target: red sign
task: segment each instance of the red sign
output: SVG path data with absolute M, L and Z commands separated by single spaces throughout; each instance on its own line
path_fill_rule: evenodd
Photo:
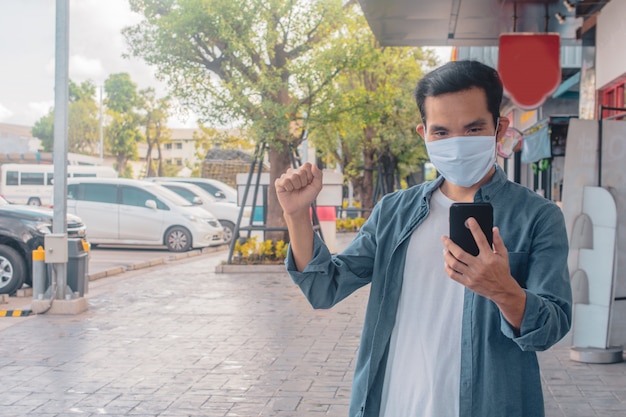
M 513 33 L 500 35 L 498 70 L 504 86 L 505 94 L 521 109 L 528 110 L 538 108 L 558 88 L 561 82 L 560 53 L 560 38 L 558 34 Z

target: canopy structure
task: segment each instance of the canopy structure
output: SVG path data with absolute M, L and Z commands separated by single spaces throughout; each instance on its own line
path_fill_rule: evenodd
M 579 42 L 579 36 L 583 28 L 584 19 L 602 8 L 609 0 L 427 0 L 359 0 L 368 22 L 376 37 L 382 45 L 391 46 L 497 46 L 500 34 L 513 32 L 558 33 L 561 38 L 561 45 L 573 45 Z

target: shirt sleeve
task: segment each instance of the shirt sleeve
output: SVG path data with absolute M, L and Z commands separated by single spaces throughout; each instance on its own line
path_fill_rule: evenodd
M 331 255 L 326 245 L 318 235 L 314 233 L 313 257 L 301 273 L 297 270 L 290 246 L 285 262 L 288 272 L 293 280 L 300 288 L 314 308 L 329 308 L 345 298 L 358 289 L 371 282 L 373 268 L 376 249 L 376 226 L 379 210 L 377 206 L 354 239 L 344 251 L 337 255 Z
M 533 228 L 533 238 L 528 260 L 528 273 L 525 287 L 526 301 L 524 316 L 519 331 L 512 327 L 501 313 L 501 332 L 519 345 L 522 350 L 529 351 L 539 351 L 547 349 L 556 343 L 566 335 L 571 326 L 572 295 L 567 262 L 569 250 L 566 230 L 562 213 L 556 205 L 552 209 L 542 210 L 542 214 Z

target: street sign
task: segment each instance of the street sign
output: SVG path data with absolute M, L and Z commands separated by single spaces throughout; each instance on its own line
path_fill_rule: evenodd
M 544 101 L 554 93 L 559 86 L 561 81 L 560 54 L 560 38 L 558 34 L 514 33 L 509 33 L 500 35 L 500 42 L 498 64 L 498 70 L 504 86 L 505 94 L 520 108 L 526 110 L 534 109 L 542 105 Z

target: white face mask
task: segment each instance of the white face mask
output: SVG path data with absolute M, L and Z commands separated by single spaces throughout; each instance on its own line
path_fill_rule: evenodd
M 445 179 L 453 184 L 463 187 L 470 187 L 482 180 L 493 166 L 495 162 L 496 138 L 492 136 L 458 136 L 434 141 L 426 142 L 426 148 L 431 161 L 437 170 Z

